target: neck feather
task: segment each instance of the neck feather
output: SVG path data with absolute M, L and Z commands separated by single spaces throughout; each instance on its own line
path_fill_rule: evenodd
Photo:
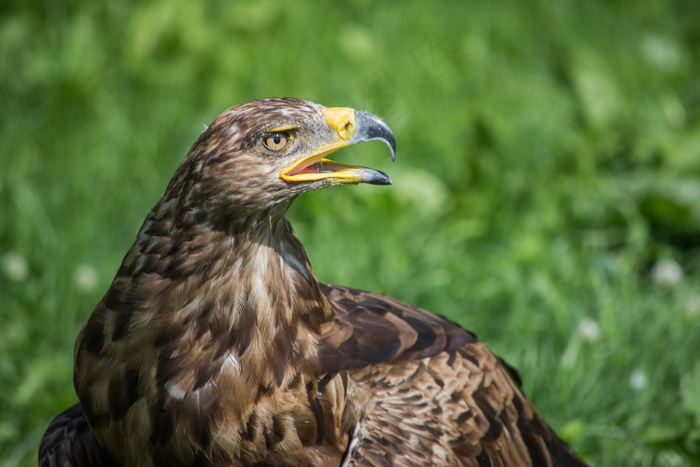
M 155 340 L 166 358 L 175 358 L 185 348 L 197 351 L 210 361 L 227 361 L 258 379 L 261 386 L 279 385 L 292 376 L 287 370 L 315 364 L 316 346 L 321 324 L 332 319 L 332 310 L 322 293 L 310 266 L 304 250 L 283 213 L 266 213 L 240 220 L 227 229 L 214 229 L 204 224 L 185 224 L 166 220 L 169 207 L 165 201 L 155 208 L 145 222 L 133 247 L 126 257 L 102 304 L 111 315 L 111 339 L 116 342 L 129 336 Z M 217 377 L 204 371 L 198 378 L 205 380 Z M 165 380 L 171 375 L 164 374 L 156 377 Z M 214 370 L 217 365 L 205 365 Z

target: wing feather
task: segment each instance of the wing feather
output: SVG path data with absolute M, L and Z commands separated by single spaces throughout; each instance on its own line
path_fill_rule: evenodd
M 41 442 L 39 450 L 39 467 L 74 467 L 91 466 L 116 467 L 116 461 L 98 445 L 83 414 L 80 404 L 76 404 L 62 413 L 54 419 L 47 429 Z
M 542 419 L 522 392 L 520 378 L 516 371 L 496 356 L 472 334 L 449 320 L 384 296 L 343 287 L 322 285 L 322 290 L 336 311 L 335 323 L 323 336 L 320 356 L 326 372 L 348 371 L 350 378 L 358 387 L 357 392 L 367 391 L 364 411 L 354 432 L 344 465 L 444 465 L 489 466 L 533 465 L 542 466 L 581 466 L 585 465 Z

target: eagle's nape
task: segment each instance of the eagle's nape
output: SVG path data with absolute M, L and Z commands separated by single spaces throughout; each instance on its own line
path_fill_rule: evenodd
M 164 196 L 150 212 L 107 293 L 86 324 L 75 346 L 75 387 L 81 402 L 57 417 L 46 432 L 38 454 L 41 466 L 66 465 L 501 465 L 579 466 L 584 464 L 539 416 L 521 390 L 518 376 L 473 335 L 448 320 L 381 295 L 317 283 L 304 251 L 283 213 L 297 195 L 314 189 L 348 183 L 388 184 L 391 180 L 382 171 L 330 161 L 327 156 L 342 147 L 374 139 L 384 141 L 395 154 L 395 140 L 387 125 L 374 115 L 343 108 L 328 108 L 298 99 L 277 98 L 251 102 L 229 109 L 202 133 L 171 180 Z

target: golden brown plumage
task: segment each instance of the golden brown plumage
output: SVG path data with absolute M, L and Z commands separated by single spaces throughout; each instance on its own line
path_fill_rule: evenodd
M 541 419 L 520 389 L 517 374 L 495 356 L 469 332 L 440 317 L 380 295 L 318 283 L 302 248 L 284 214 L 293 199 L 305 191 L 346 183 L 390 184 L 388 176 L 373 169 L 343 165 L 321 158 L 340 147 L 373 139 L 385 141 L 395 151 L 394 135 L 378 117 L 348 109 L 332 109 L 296 99 L 279 98 L 256 101 L 231 108 L 202 133 L 175 174 L 164 195 L 149 214 L 106 295 L 98 305 L 76 341 L 74 384 L 81 403 L 59 415 L 49 427 L 40 446 L 40 465 L 240 466 L 245 465 L 331 466 L 388 465 L 584 465 Z

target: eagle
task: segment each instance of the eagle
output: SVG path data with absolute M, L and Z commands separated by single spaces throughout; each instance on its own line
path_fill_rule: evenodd
M 327 157 L 339 148 L 376 139 L 387 144 L 394 159 L 397 141 L 386 123 L 373 114 L 348 108 L 327 107 L 295 98 L 268 98 L 230 107 L 202 132 L 177 169 L 164 194 L 148 214 L 113 281 L 78 336 L 74 353 L 74 386 L 80 402 L 54 418 L 38 448 L 40 466 L 581 466 L 586 464 L 548 426 L 522 392 L 519 375 L 471 333 L 447 319 L 382 295 L 319 282 L 285 214 L 299 194 L 326 187 L 360 183 L 390 185 L 390 176 L 376 169 L 338 163 Z

